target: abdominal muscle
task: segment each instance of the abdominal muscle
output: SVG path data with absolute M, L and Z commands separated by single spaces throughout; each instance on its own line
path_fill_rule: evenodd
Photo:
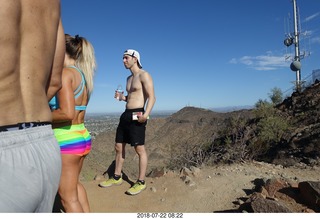
M 128 93 L 127 100 L 126 109 L 131 109 L 144 108 L 145 102 L 143 95 L 144 94 L 140 94 L 136 91 L 134 92 L 133 92 L 129 94 Z

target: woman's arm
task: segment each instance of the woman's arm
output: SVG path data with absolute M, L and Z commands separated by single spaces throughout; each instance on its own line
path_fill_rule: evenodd
M 74 93 L 72 83 L 73 85 L 74 75 L 71 69 L 69 68 L 65 68 L 63 69 L 62 80 L 62 87 L 59 91 L 58 94 L 59 108 L 55 110 L 52 112 L 53 118 L 53 122 L 56 123 L 64 122 L 73 120 L 75 115 L 75 104 Z

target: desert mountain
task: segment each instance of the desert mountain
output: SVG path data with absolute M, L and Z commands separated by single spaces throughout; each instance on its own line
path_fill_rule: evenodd
M 318 165 L 320 152 L 320 83 L 316 83 L 300 92 L 295 92 L 281 103 L 274 107 L 278 117 L 290 124 L 276 141 L 262 141 L 258 123 L 262 119 L 257 117 L 254 109 L 239 110 L 225 113 L 192 107 L 186 107 L 167 117 L 161 118 L 152 118 L 148 121 L 146 145 L 149 155 L 149 173 L 153 168 L 166 167 L 179 169 L 183 166 L 197 166 L 205 164 L 214 165 L 220 163 L 230 163 L 241 162 L 247 159 L 252 159 L 287 166 L 291 166 L 301 162 L 310 165 Z M 93 141 L 93 149 L 86 160 L 82 173 L 83 179 L 93 179 L 95 175 L 105 173 L 114 160 L 114 143 L 116 120 L 113 125 L 103 123 L 99 124 L 103 130 L 106 126 L 113 127 L 96 135 Z M 138 159 L 133 149 L 128 145 L 124 171 L 134 176 L 137 172 L 137 165 Z M 270 130 L 277 128 L 271 126 Z

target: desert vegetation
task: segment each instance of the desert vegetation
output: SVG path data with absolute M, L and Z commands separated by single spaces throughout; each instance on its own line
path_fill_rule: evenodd
M 229 113 L 225 114 L 218 131 L 213 134 L 210 139 L 195 145 L 187 144 L 183 146 L 185 150 L 173 151 L 170 157 L 169 168 L 174 168 L 184 166 L 188 167 L 192 166 L 211 165 L 222 163 L 232 163 L 243 162 L 253 160 L 272 162 L 276 160 L 284 165 L 289 165 L 303 160 L 310 163 L 311 158 L 313 163 L 317 162 L 319 153 L 319 143 L 312 142 L 312 146 L 308 145 L 308 140 L 304 139 L 299 146 L 293 142 L 299 142 L 299 138 L 302 134 L 300 129 L 304 129 L 309 126 L 316 127 L 320 126 L 318 120 L 311 124 L 302 119 L 310 115 L 314 115 L 314 111 L 319 110 L 319 83 L 310 86 L 301 93 L 293 93 L 293 97 L 289 97 L 284 102 L 282 91 L 274 87 L 269 95 L 270 100 L 258 100 L 253 109 L 249 110 L 241 110 L 237 112 Z M 319 138 L 319 128 L 314 128 L 312 138 Z M 308 146 L 314 152 L 314 156 L 310 156 L 311 153 L 307 154 L 303 153 Z M 302 152 L 300 158 L 294 156 L 298 151 Z M 285 106 L 288 101 L 292 104 Z M 288 163 L 288 158 L 292 161 Z M 298 115 L 296 112 L 302 112 Z

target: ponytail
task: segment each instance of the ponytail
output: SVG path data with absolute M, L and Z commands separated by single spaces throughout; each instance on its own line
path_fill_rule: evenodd
M 72 58 L 76 60 L 75 64 L 77 68 L 79 68 L 83 73 L 85 77 L 88 93 L 88 97 L 90 98 L 94 85 L 93 80 L 96 69 L 96 62 L 94 50 L 92 44 L 83 37 L 79 37 L 77 34 L 74 38 L 67 34 L 66 35 L 66 51 L 69 55 Z

